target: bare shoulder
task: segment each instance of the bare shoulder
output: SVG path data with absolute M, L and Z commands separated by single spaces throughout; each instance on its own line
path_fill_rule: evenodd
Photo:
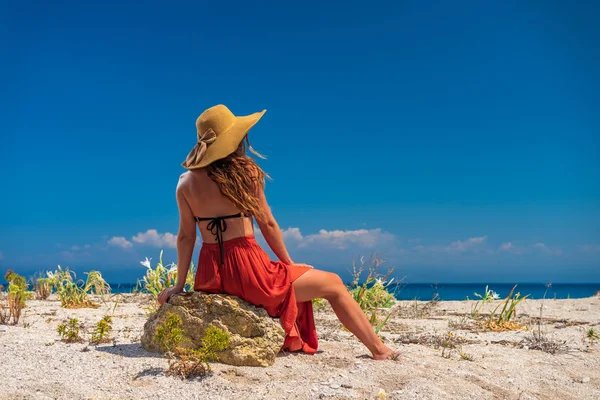
M 190 177 L 190 171 L 186 171 L 180 175 L 177 186 L 177 190 L 178 192 L 183 191 L 185 187 L 189 185 Z

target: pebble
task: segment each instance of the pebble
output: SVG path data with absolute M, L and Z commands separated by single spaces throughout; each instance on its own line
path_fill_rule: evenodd
M 331 383 L 333 384 L 330 384 L 330 388 L 335 389 L 339 389 L 340 387 L 340 385 L 335 383 Z
M 590 382 L 590 377 L 586 376 L 584 376 L 581 381 L 582 383 L 586 383 Z

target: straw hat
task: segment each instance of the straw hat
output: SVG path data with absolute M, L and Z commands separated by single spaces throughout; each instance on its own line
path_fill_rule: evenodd
M 205 167 L 215 161 L 226 157 L 235 151 L 248 132 L 260 119 L 265 114 L 266 110 L 245 116 L 236 116 L 224 105 L 216 105 L 204 111 L 197 119 L 196 124 L 198 141 L 187 157 L 182 166 L 188 169 L 196 169 Z

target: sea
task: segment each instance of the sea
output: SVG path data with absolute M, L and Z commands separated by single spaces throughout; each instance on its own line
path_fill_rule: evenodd
M 387 289 L 393 293 L 398 300 L 430 300 L 435 297 L 439 300 L 455 300 L 478 299 L 475 293 L 484 295 L 487 286 L 488 290 L 492 290 L 502 298 L 508 296 L 515 284 L 499 283 L 494 284 L 476 283 L 401 283 L 392 285 Z M 532 299 L 569 299 L 591 297 L 600 291 L 600 283 L 559 283 L 555 284 L 533 283 L 518 284 L 514 292 L 523 296 L 528 295 Z M 126 283 L 124 284 L 110 284 L 113 293 L 132 293 L 136 284 Z

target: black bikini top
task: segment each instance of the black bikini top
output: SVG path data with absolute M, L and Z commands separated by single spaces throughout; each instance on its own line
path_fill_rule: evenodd
M 223 233 L 226 231 L 227 227 L 226 219 L 237 218 L 243 218 L 250 217 L 242 212 L 236 214 L 218 217 L 211 217 L 207 218 L 193 217 L 197 222 L 206 221 L 210 221 L 207 225 L 207 229 L 214 235 L 219 245 L 220 249 L 220 253 L 221 261 L 220 265 L 223 265 L 224 261 L 224 256 Z

